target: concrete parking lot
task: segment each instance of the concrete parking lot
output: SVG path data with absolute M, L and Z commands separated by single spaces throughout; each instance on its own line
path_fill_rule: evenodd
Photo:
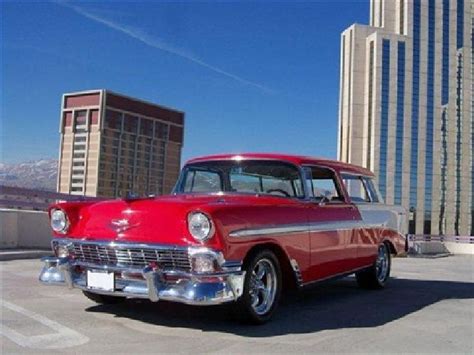
M 2 298 L 0 342 L 2 354 L 21 353 L 181 353 L 286 353 L 292 352 L 353 353 L 474 353 L 474 260 L 472 256 L 452 256 L 438 259 L 425 259 L 411 258 L 394 260 L 392 272 L 394 277 L 387 288 L 381 291 L 360 290 L 352 277 L 320 285 L 285 298 L 273 320 L 264 326 L 246 326 L 232 321 L 227 307 L 198 308 L 167 303 L 154 304 L 143 301 L 129 301 L 115 306 L 99 306 L 86 299 L 80 291 L 40 285 L 36 278 L 42 264 L 36 260 L 1 261 L 1 294 Z

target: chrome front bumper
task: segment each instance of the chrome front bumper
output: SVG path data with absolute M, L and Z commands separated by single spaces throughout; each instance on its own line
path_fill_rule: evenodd
M 161 300 L 171 301 L 194 305 L 213 305 L 235 301 L 242 295 L 245 272 L 240 270 L 240 265 L 230 267 L 221 272 L 203 274 L 169 271 L 165 271 L 150 267 L 146 267 L 140 270 L 127 268 L 78 264 L 68 257 L 60 258 L 51 256 L 43 258 L 44 266 L 38 279 L 44 284 L 51 285 L 67 285 L 70 289 L 75 288 L 94 293 L 115 296 L 148 299 L 154 302 Z M 113 291 L 87 288 L 87 270 L 103 270 L 115 273 L 115 287 Z M 135 275 L 132 279 L 123 275 Z M 166 281 L 171 277 L 173 281 Z

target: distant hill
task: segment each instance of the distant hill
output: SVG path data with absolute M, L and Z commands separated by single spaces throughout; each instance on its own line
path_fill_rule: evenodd
M 12 186 L 37 189 L 49 191 L 56 191 L 57 175 L 58 161 L 55 159 L 43 159 L 41 160 L 31 161 L 15 164 L 6 164 L 0 163 L 0 185 Z

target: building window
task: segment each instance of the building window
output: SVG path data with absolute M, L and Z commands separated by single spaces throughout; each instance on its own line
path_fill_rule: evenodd
M 463 47 L 464 37 L 464 0 L 457 0 L 457 49 L 459 49 Z
M 168 127 L 166 124 L 159 122 L 155 122 L 155 138 L 157 139 L 166 140 L 168 136 Z
M 128 133 L 137 134 L 138 132 L 139 121 L 138 117 L 129 115 L 126 114 L 124 120 L 124 131 Z
M 434 107 L 434 97 L 435 43 L 435 0 L 429 0 L 428 9 L 428 56 L 427 87 L 426 116 L 426 135 L 425 158 L 425 190 L 424 209 L 425 215 L 424 230 L 424 234 L 431 234 L 432 189 L 433 173 L 433 144 Z
M 79 127 L 77 126 L 82 126 L 86 125 L 87 121 L 87 111 L 85 110 L 75 111 L 75 128 Z
M 397 73 L 397 102 L 396 107 L 397 111 L 396 115 L 396 145 L 395 168 L 395 180 L 394 203 L 400 205 L 402 201 L 402 186 L 403 164 L 404 127 L 404 110 L 405 104 L 404 100 L 405 96 L 405 42 L 399 41 L 398 46 Z
M 144 136 L 153 137 L 153 121 L 146 119 L 142 118 L 140 124 L 140 134 Z
M 122 114 L 118 112 L 113 110 L 108 109 L 106 110 L 105 123 L 105 127 L 110 129 L 117 130 L 121 130 L 122 122 Z
M 390 41 L 386 39 L 382 40 L 382 78 L 381 109 L 380 132 L 380 148 L 379 152 L 380 156 L 379 173 L 379 189 L 384 199 L 386 197 L 387 171 L 387 149 L 389 110 L 390 84 Z
M 418 156 L 419 106 L 419 91 L 420 69 L 420 33 L 421 11 L 421 0 L 413 0 L 413 50 L 412 55 L 413 59 L 412 76 L 412 98 L 411 121 L 411 143 L 410 166 L 410 208 L 414 210 L 414 216 L 416 215 L 416 211 L 418 191 L 418 185 L 417 181 L 418 171 Z M 416 229 L 411 229 L 409 233 L 416 233 Z
M 443 0 L 443 26 L 442 30 L 443 34 L 442 41 L 442 100 L 442 105 L 447 104 L 449 99 L 449 28 L 450 0 Z

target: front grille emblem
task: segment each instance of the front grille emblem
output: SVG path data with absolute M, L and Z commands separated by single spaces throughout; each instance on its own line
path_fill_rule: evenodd
M 131 228 L 135 227 L 139 225 L 139 223 L 131 224 L 130 224 L 129 220 L 124 218 L 125 219 L 117 219 L 111 220 L 110 225 L 109 227 L 119 233 L 123 232 Z

